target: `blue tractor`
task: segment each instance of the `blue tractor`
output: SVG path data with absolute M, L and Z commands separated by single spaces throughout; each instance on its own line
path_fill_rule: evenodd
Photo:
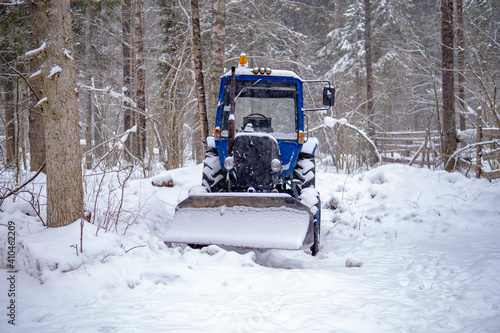
M 310 248 L 312 255 L 318 254 L 320 237 L 320 195 L 315 189 L 315 164 L 314 155 L 318 142 L 315 138 L 309 138 L 306 131 L 307 111 L 324 110 L 334 105 L 335 89 L 326 81 L 304 81 L 292 71 L 248 67 L 246 55 L 242 54 L 238 68 L 234 68 L 221 78 L 221 83 L 214 135 L 207 139 L 207 148 L 203 169 L 202 186 L 192 190 L 187 198 L 178 204 L 173 219 L 165 236 L 166 242 L 206 245 L 210 244 L 261 249 L 293 249 Z M 303 108 L 303 88 L 305 83 L 323 83 L 323 108 Z

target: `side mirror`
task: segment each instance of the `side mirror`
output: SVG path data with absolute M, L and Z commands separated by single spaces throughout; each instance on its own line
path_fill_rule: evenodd
M 324 87 L 323 94 L 323 105 L 330 107 L 331 107 L 334 105 L 335 101 L 335 88 L 333 87 Z

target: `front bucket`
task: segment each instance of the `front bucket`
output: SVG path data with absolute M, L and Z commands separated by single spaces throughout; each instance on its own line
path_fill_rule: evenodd
M 201 195 L 192 195 L 177 205 L 174 217 L 164 237 L 165 242 L 207 245 L 212 244 L 250 248 L 271 249 L 299 249 L 311 239 L 313 220 L 313 215 L 308 207 L 287 194 L 271 193 L 208 193 Z

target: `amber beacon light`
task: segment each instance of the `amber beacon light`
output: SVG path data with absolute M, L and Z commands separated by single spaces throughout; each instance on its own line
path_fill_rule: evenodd
M 245 53 L 242 53 L 240 56 L 239 63 L 240 67 L 247 67 L 248 65 L 247 57 Z

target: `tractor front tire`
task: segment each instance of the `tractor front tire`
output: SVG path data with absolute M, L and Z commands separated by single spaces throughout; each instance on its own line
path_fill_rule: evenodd
M 202 184 L 208 192 L 216 193 L 219 192 L 227 192 L 227 172 L 222 170 L 217 149 L 215 148 L 208 148 L 205 156 L 203 170 Z
M 314 239 L 313 245 L 310 247 L 312 256 L 317 256 L 315 255 L 319 252 L 320 238 L 321 218 L 321 202 L 318 194 L 318 202 L 316 205 L 317 209 L 317 213 L 315 214 L 314 231 L 313 233 Z
M 302 190 L 311 187 L 315 187 L 315 160 L 313 154 L 303 153 L 299 153 L 298 159 L 293 174 L 293 178 L 301 181 L 301 184 L 297 186 L 297 191 L 299 195 L 302 193 Z M 317 208 L 317 212 L 314 217 L 313 235 L 314 237 L 313 245 L 311 247 L 311 253 L 314 257 L 319 251 L 320 237 L 321 209 L 321 203 L 320 198 L 318 193 L 316 208 Z
M 302 189 L 315 186 L 315 160 L 313 154 L 303 153 L 299 153 L 298 159 L 295 168 L 293 172 L 293 178 L 299 180 L 303 183 L 297 186 L 299 194 L 300 195 Z

